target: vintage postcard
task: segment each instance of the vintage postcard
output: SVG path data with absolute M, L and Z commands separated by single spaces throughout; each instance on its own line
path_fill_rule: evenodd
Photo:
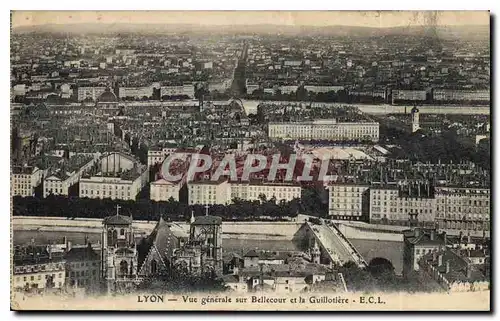
M 11 160 L 11 306 L 13 310 L 302 311 L 490 311 L 491 231 L 490 72 L 490 13 L 483 11 L 12 11 L 11 16 L 10 66 Z

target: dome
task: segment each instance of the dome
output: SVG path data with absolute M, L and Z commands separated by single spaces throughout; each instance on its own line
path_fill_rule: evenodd
M 111 92 L 109 88 L 106 88 L 105 93 L 104 91 L 98 99 L 98 102 L 117 102 L 117 98 L 115 94 Z

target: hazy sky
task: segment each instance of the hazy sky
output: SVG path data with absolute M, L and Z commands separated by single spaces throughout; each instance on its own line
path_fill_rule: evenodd
M 321 26 L 336 25 L 378 27 L 382 28 L 400 26 L 433 25 L 489 25 L 489 12 L 485 11 L 13 11 L 12 16 L 12 27 L 48 24 L 88 23 L 152 23 L 175 24 L 224 25 L 245 25 L 264 24 Z

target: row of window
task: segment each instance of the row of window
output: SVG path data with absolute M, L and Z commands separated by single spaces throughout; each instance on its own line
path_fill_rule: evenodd
M 70 267 L 75 268 L 85 267 L 92 266 L 98 266 L 98 262 L 91 262 L 93 263 L 87 262 L 79 262 L 77 263 L 69 263 Z
M 18 283 L 21 279 L 21 277 L 23 281 L 28 281 L 28 277 L 30 281 L 34 281 L 36 280 L 40 281 L 44 279 L 46 279 L 50 276 L 54 279 L 56 278 L 56 274 L 37 274 L 39 275 L 24 276 L 22 277 L 18 276 L 17 275 L 16 280 Z M 63 273 L 58 273 L 57 276 L 57 278 L 61 279 L 63 277 L 62 274 Z

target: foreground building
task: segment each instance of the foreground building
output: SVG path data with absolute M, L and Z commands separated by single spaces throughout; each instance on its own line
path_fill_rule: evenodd
M 60 253 L 52 253 L 50 246 L 40 246 L 32 244 L 31 245 L 15 248 L 13 258 L 14 263 L 12 283 L 13 288 L 17 290 L 34 291 L 48 289 L 61 289 L 65 287 L 66 272 L 65 261 L 63 257 Z
M 222 254 L 222 221 L 220 217 L 212 216 L 206 216 L 192 217 L 189 235 L 185 235 L 179 228 L 166 222 L 161 218 L 149 236 L 143 239 L 137 244 L 135 237 L 132 218 L 118 214 L 118 207 L 117 214 L 108 217 L 103 220 L 102 267 L 102 278 L 109 293 L 129 291 L 148 278 L 171 274 L 176 272 L 214 277 L 222 274 L 223 265 Z
M 413 230 L 408 230 L 403 232 L 404 237 L 403 262 L 403 276 L 407 276 L 414 271 L 418 271 L 420 267 L 419 262 L 424 255 L 440 251 L 444 251 L 446 248 L 446 234 L 438 234 L 435 229 L 430 229 L 416 228 Z
M 484 291 L 490 289 L 489 261 L 479 264 L 475 264 L 470 258 L 463 256 L 457 251 L 453 249 L 445 249 L 441 251 L 425 254 L 419 261 L 419 268 L 424 271 L 447 290 L 451 292 L 467 292 Z

